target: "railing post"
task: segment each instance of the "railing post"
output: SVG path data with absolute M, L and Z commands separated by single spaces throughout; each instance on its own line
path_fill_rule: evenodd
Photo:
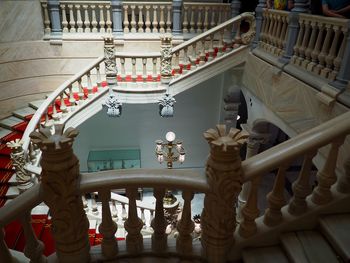
M 241 0 L 232 0 L 231 5 L 231 16 L 232 18 L 240 14 L 241 2 Z
M 38 145 L 42 152 L 42 158 L 40 163 L 42 168 L 41 194 L 45 204 L 49 207 L 52 218 L 52 226 L 51 231 L 55 240 L 56 254 L 59 262 L 65 262 L 69 263 L 78 262 L 90 262 L 90 256 L 89 252 L 90 248 L 88 235 L 89 223 L 84 210 L 79 189 L 79 181 L 80 177 L 79 166 L 79 161 L 73 152 L 72 146 L 74 139 L 78 134 L 77 129 L 69 128 L 64 132 L 64 125 L 60 124 L 53 127 L 55 131 L 52 134 L 50 128 L 42 128 L 38 131 L 34 131 L 30 135 L 32 142 Z
M 172 45 L 171 40 L 172 42 L 172 38 L 171 34 L 165 34 L 161 36 L 161 61 L 160 65 L 161 83 L 167 84 L 171 81 L 172 75 Z
M 267 7 L 266 2 L 266 0 L 259 0 L 259 2 L 255 10 L 256 16 L 256 34 L 254 40 L 252 44 L 252 48 L 256 48 L 258 44 L 262 27 L 263 17 L 263 9 Z
M 182 15 L 182 11 L 183 1 L 181 0 L 173 0 L 172 3 L 172 27 L 173 25 L 172 32 L 175 36 L 176 35 L 182 34 L 182 23 L 181 19 Z
M 62 30 L 61 26 L 60 15 L 59 0 L 48 0 L 47 5 L 48 3 L 49 17 L 50 15 L 51 25 L 51 37 L 50 35 L 51 40 L 55 41 L 60 41 L 62 38 Z
M 347 25 L 348 30 L 346 35 L 344 37 L 346 38 L 345 49 L 343 56 L 341 65 L 335 81 L 331 83 L 331 85 L 341 90 L 344 90 L 348 84 L 350 80 L 350 32 L 349 34 L 350 26 L 350 21 L 348 21 L 348 27 Z
M 122 0 L 111 0 L 112 13 L 113 29 L 113 34 L 115 35 L 119 35 L 123 34 L 122 19 L 122 8 L 123 4 Z
M 290 13 L 288 18 L 289 20 L 287 32 L 288 32 L 286 43 L 284 50 L 285 51 L 282 58 L 280 58 L 280 62 L 285 63 L 289 62 L 289 61 L 293 55 L 294 51 L 294 47 L 296 43 L 298 37 L 299 31 L 299 13 L 305 13 L 308 11 L 307 6 L 308 8 L 308 3 L 307 5 L 308 0 L 295 0 L 294 7 Z
M 106 79 L 109 86 L 115 86 L 117 83 L 117 72 L 115 56 L 115 51 L 114 42 L 113 38 L 107 37 L 105 38 L 104 39 L 104 50 L 105 62 L 104 60 L 105 65 L 105 69 Z
M 217 130 L 211 129 L 204 133 L 204 137 L 208 141 L 210 148 L 210 155 L 207 161 L 206 168 L 206 174 L 208 183 L 210 188 L 205 197 L 204 202 L 204 208 L 201 216 L 202 232 L 202 243 L 204 256 L 207 258 L 208 262 L 226 262 L 226 255 L 234 243 L 234 238 L 233 234 L 236 227 L 236 214 L 234 204 L 242 187 L 243 173 L 241 169 L 241 159 L 239 154 L 241 145 L 245 142 L 249 135 L 245 132 L 241 132 L 237 129 L 231 128 L 228 134 L 226 134 L 226 125 L 217 125 Z

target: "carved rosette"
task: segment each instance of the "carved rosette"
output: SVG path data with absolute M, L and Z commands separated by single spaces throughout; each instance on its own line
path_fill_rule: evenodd
M 117 82 L 116 78 L 118 73 L 116 65 L 115 55 L 115 51 L 114 42 L 113 38 L 109 38 L 107 37 L 108 38 L 104 38 L 104 52 L 105 62 L 104 60 L 105 66 L 105 70 L 107 82 L 110 85 L 115 85 Z
M 203 134 L 209 144 L 211 149 L 206 168 L 206 172 L 208 183 L 210 187 L 210 191 L 206 194 L 204 202 L 204 207 L 201 218 L 202 230 L 202 245 L 209 262 L 225 262 L 228 249 L 233 245 L 234 241 L 233 235 L 236 227 L 236 216 L 234 204 L 241 189 L 242 185 L 243 172 L 241 168 L 241 161 L 239 153 L 241 145 L 245 143 L 248 136 L 246 132 L 231 128 L 228 134 L 226 134 L 226 125 L 217 125 L 217 130 L 210 129 Z
M 254 14 L 252 13 L 247 12 L 242 15 L 242 20 L 246 21 L 249 25 L 249 29 L 247 33 L 242 34 L 241 39 L 243 44 L 248 44 L 255 38 L 256 30 L 256 22 Z
M 79 191 L 79 179 L 80 175 L 79 168 L 79 162 L 72 149 L 74 139 L 78 134 L 77 129 L 69 128 L 64 132 L 64 125 L 55 125 L 53 135 L 49 128 L 41 128 L 38 132 L 34 131 L 30 135 L 32 142 L 38 145 L 42 152 L 42 157 L 41 161 L 42 173 L 41 192 L 45 204 L 49 206 L 52 219 L 52 226 L 51 230 L 54 237 L 57 255 L 60 262 L 88 262 L 90 259 L 89 253 L 90 247 L 88 237 L 88 233 L 89 223 L 84 210 L 83 205 Z
M 23 141 L 18 139 L 16 139 L 16 140 L 8 142 L 7 147 L 11 148 L 12 151 L 10 155 L 12 162 L 12 164 L 16 173 L 16 180 L 18 184 L 18 188 L 20 192 L 22 192 L 28 189 L 33 185 L 30 174 L 25 170 L 26 159 L 25 159 L 23 147 Z
M 161 82 L 164 83 L 169 83 L 171 79 L 172 75 L 172 46 L 171 42 L 173 37 L 169 34 L 165 34 L 161 36 L 161 65 L 160 69 L 161 77 Z

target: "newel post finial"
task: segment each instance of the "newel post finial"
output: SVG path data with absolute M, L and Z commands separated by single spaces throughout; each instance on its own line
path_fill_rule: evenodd
M 117 83 L 117 73 L 118 73 L 116 65 L 115 54 L 115 50 L 114 41 L 113 37 L 105 37 L 104 40 L 104 55 L 105 59 L 104 64 L 105 62 L 105 67 L 106 79 L 109 86 L 115 86 Z
M 90 262 L 90 256 L 89 252 L 90 248 L 88 236 L 89 223 L 84 210 L 79 190 L 79 181 L 80 177 L 79 166 L 79 161 L 73 152 L 72 146 L 74 139 L 78 134 L 77 130 L 73 128 L 69 128 L 64 132 L 64 125 L 54 125 L 55 132 L 52 134 L 50 128 L 42 128 L 38 131 L 34 131 L 30 135 L 31 140 L 41 149 L 42 153 L 41 165 L 42 169 L 41 178 L 42 178 L 41 187 L 41 192 L 44 202 L 50 209 L 52 220 L 52 226 L 51 230 L 55 241 L 56 253 L 59 262 Z
M 160 64 L 161 81 L 162 83 L 167 84 L 169 83 L 172 77 L 172 35 L 170 34 L 163 34 L 161 37 L 161 47 L 160 45 L 161 51 L 161 66 Z
M 246 141 L 248 137 L 248 133 L 232 128 L 227 135 L 225 125 L 217 125 L 216 129 L 210 129 L 204 133 L 204 137 L 208 141 L 210 148 L 210 154 L 206 166 L 206 174 L 210 190 L 206 195 L 204 201 L 204 207 L 201 218 L 202 230 L 202 244 L 205 255 L 209 262 L 226 262 L 226 255 L 228 251 L 232 246 L 234 242 L 233 234 L 236 226 L 236 214 L 234 204 L 242 187 L 243 173 L 241 169 L 241 160 L 239 152 L 241 147 Z

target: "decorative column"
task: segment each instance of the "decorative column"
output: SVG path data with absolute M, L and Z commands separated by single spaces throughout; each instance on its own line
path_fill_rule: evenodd
M 115 86 L 117 83 L 117 72 L 115 56 L 115 49 L 114 42 L 113 38 L 109 37 L 105 37 L 104 40 L 104 50 L 105 62 L 104 60 L 105 65 L 105 69 L 106 79 L 109 86 Z
M 237 122 L 238 112 L 240 104 L 240 89 L 241 88 L 236 85 L 235 85 L 229 89 L 224 99 L 224 110 L 226 114 L 225 113 L 224 121 L 228 128 L 236 128 Z
M 238 15 L 240 14 L 241 2 L 241 0 L 232 0 L 231 5 L 231 17 L 233 18 Z
M 236 226 L 236 214 L 234 204 L 242 187 L 243 173 L 241 167 L 240 148 L 249 136 L 246 132 L 231 128 L 228 134 L 226 134 L 226 125 L 217 125 L 216 129 L 210 129 L 204 133 L 204 137 L 208 142 L 211 149 L 209 157 L 207 161 L 206 170 L 206 174 L 208 182 L 210 188 L 205 197 L 204 202 L 204 208 L 201 216 L 202 232 L 202 244 L 204 253 L 209 262 L 226 262 L 226 255 L 234 243 L 234 233 Z
M 254 40 L 252 44 L 252 48 L 256 48 L 258 44 L 260 36 L 261 28 L 262 30 L 263 14 L 263 10 L 267 7 L 266 2 L 266 0 L 259 0 L 259 2 L 255 10 L 256 16 L 256 34 Z
M 111 0 L 112 13 L 113 29 L 113 34 L 115 35 L 119 35 L 123 34 L 122 19 L 122 7 L 123 5 L 122 0 Z
M 174 35 L 178 35 L 182 34 L 182 23 L 181 19 L 182 13 L 182 9 L 183 1 L 181 0 L 173 0 L 172 3 L 172 19 L 173 25 L 172 32 Z
M 288 20 L 289 22 L 287 31 L 288 33 L 285 47 L 284 48 L 284 53 L 282 58 L 280 58 L 280 62 L 285 63 L 289 62 L 289 61 L 293 55 L 294 51 L 294 47 L 296 43 L 298 37 L 299 31 L 299 13 L 307 13 L 308 11 L 308 0 L 295 0 L 294 3 L 294 7 L 289 14 Z
M 59 262 L 90 262 L 90 256 L 89 252 L 90 248 L 88 235 L 89 223 L 84 210 L 79 189 L 79 182 L 80 176 L 79 165 L 79 161 L 73 152 L 72 146 L 74 139 L 78 134 L 77 129 L 69 128 L 64 132 L 64 125 L 54 125 L 54 133 L 52 134 L 49 128 L 40 128 L 39 132 L 35 131 L 30 134 L 32 142 L 38 145 L 42 152 L 42 158 L 40 163 L 42 168 L 41 195 L 45 203 L 49 207 L 52 218 L 52 226 L 51 231 L 55 240 L 56 254 Z
M 7 147 L 11 148 L 12 151 L 10 155 L 12 162 L 16 175 L 16 180 L 18 184 L 17 187 L 18 188 L 20 193 L 21 193 L 33 186 L 33 183 L 31 179 L 31 175 L 25 170 L 26 160 L 24 154 L 23 145 L 23 141 L 18 139 L 16 139 L 16 140 L 8 142 Z
M 48 6 L 49 14 L 51 22 L 51 40 L 61 40 L 62 38 L 62 30 L 61 26 L 60 15 L 59 0 L 48 0 L 47 2 Z
M 247 141 L 247 145 L 246 158 L 247 159 L 254 156 L 258 154 L 261 145 L 267 143 L 269 137 L 269 133 L 260 133 L 256 131 L 250 127 L 246 124 L 242 124 L 242 129 L 248 133 L 249 137 Z M 237 212 L 238 214 L 238 219 L 240 222 L 243 217 L 242 216 L 242 210 L 248 199 L 250 192 L 251 186 L 251 182 L 248 182 L 243 184 L 242 190 L 239 195 L 238 200 Z
M 161 36 L 161 47 L 160 45 L 161 51 L 161 62 L 160 69 L 161 79 L 161 83 L 166 84 L 167 84 L 171 81 L 172 75 L 172 38 L 171 34 L 165 34 Z

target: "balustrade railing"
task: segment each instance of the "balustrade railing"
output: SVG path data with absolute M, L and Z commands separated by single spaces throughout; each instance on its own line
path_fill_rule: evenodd
M 263 20 L 262 29 L 260 35 L 260 41 L 259 46 L 267 52 L 277 56 L 282 56 L 284 51 L 285 46 L 288 33 L 288 18 L 289 12 L 285 11 L 269 9 L 264 9 L 263 14 Z
M 349 24 L 348 20 L 321 16 L 317 16 L 305 14 L 299 14 L 299 22 L 300 28 L 296 44 L 294 47 L 294 53 L 291 62 L 295 65 L 299 66 L 308 71 L 330 80 L 335 80 L 340 68 L 347 43 L 347 37 L 349 33 Z

